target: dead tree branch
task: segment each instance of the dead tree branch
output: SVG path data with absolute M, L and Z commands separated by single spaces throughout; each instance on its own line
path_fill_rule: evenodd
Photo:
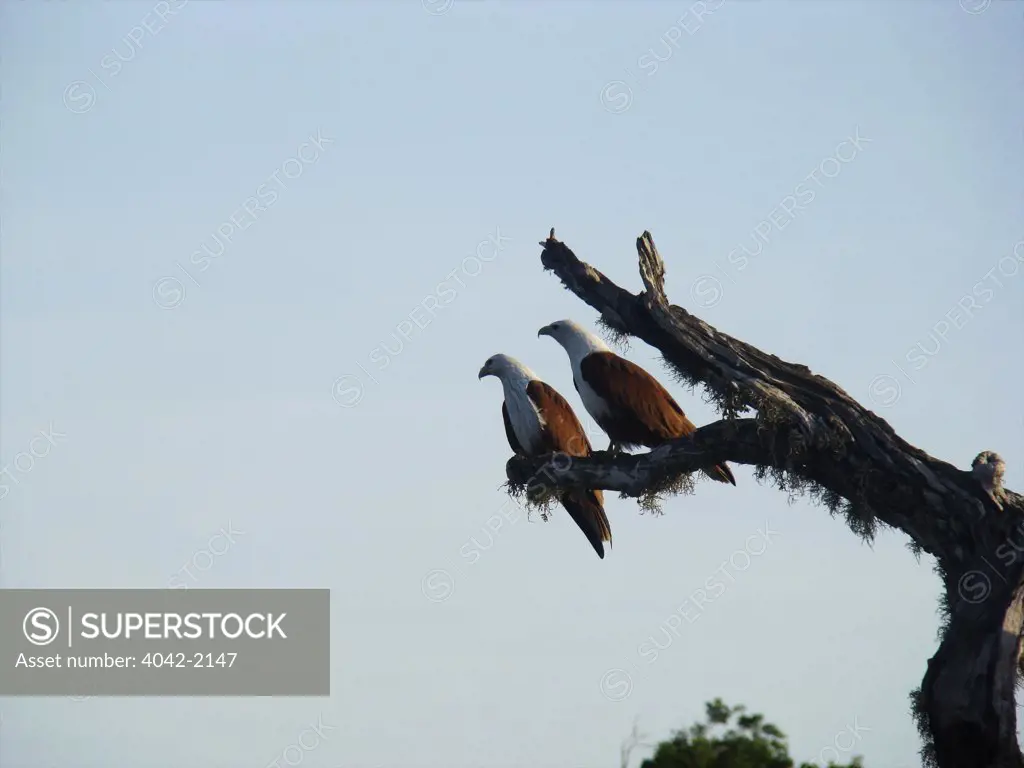
M 887 422 L 857 402 L 834 383 L 799 364 L 787 362 L 720 331 L 668 300 L 664 290 L 665 266 L 648 231 L 636 240 L 643 291 L 635 295 L 617 286 L 555 238 L 553 229 L 540 254 L 544 268 L 555 273 L 567 288 L 600 313 L 602 322 L 614 332 L 639 338 L 657 349 L 681 380 L 705 386 L 724 419 L 646 454 L 614 457 L 599 453 L 584 459 L 558 454 L 533 460 L 513 456 L 506 470 L 512 492 L 540 487 L 550 490 L 578 486 L 614 490 L 636 497 L 672 489 L 681 476 L 722 461 L 751 465 L 784 488 L 810 491 L 834 512 L 842 510 L 855 532 L 870 538 L 880 523 L 904 531 L 919 549 L 934 556 L 945 587 L 943 640 L 914 699 L 926 764 L 943 768 L 1023 768 L 1024 760 L 1017 745 L 1014 693 L 1024 625 L 1024 542 L 1018 529 L 1024 518 L 1024 497 L 1001 488 L 989 494 L 974 474 L 931 456 L 900 438 Z

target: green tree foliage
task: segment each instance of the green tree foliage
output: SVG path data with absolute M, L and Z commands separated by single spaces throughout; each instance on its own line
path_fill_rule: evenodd
M 864 768 L 859 755 L 847 765 L 831 763 L 823 767 L 810 763 L 801 763 L 798 767 L 790 756 L 784 733 L 776 725 L 765 722 L 762 714 L 747 714 L 745 706 L 728 707 L 720 698 L 706 704 L 706 721 L 676 732 L 671 738 L 657 745 L 654 755 L 641 764 L 641 768 Z

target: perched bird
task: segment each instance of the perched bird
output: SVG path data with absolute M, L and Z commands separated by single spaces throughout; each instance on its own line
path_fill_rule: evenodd
M 602 340 L 571 320 L 561 320 L 539 329 L 538 336 L 550 336 L 564 348 L 570 360 L 574 384 L 586 409 L 610 438 L 609 451 L 617 452 L 624 448 L 646 447 L 653 448 L 673 439 L 691 434 L 697 429 L 665 388 L 644 369 L 612 352 Z M 703 470 L 711 479 L 736 486 L 735 479 L 727 464 L 723 463 Z
M 983 451 L 976 456 L 972 463 L 972 474 L 978 481 L 999 509 L 1003 509 L 1001 502 L 1003 487 L 1002 483 L 1005 470 L 1005 461 L 996 453 L 992 451 Z
M 551 386 L 538 379 L 530 369 L 515 359 L 503 354 L 498 354 L 489 358 L 479 371 L 478 379 L 493 375 L 501 381 L 504 393 L 502 413 L 507 439 L 515 455 L 535 457 L 556 451 L 572 456 L 588 456 L 592 448 L 583 428 L 568 402 Z M 560 492 L 559 501 L 584 534 L 600 558 L 604 558 L 603 542 L 611 543 L 612 539 L 609 522 L 603 507 L 603 492 L 599 489 L 591 490 L 573 489 Z

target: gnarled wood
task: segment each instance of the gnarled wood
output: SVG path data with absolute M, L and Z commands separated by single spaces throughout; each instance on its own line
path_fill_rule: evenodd
M 506 470 L 512 490 L 584 487 L 617 490 L 631 497 L 667 489 L 678 476 L 721 461 L 753 465 L 815 491 L 834 510 L 842 506 L 854 530 L 870 536 L 879 523 L 900 529 L 921 549 L 935 556 L 944 582 L 949 621 L 916 699 L 916 713 L 925 743 L 921 753 L 926 764 L 940 768 L 1024 768 L 1016 738 L 1015 689 L 1024 619 L 1024 496 L 1003 489 L 996 500 L 971 473 L 931 456 L 900 438 L 886 421 L 864 407 L 834 383 L 799 364 L 790 363 L 724 333 L 670 302 L 664 292 L 665 266 L 648 231 L 636 239 L 643 293 L 630 294 L 577 257 L 552 231 L 540 254 L 544 268 L 554 272 L 568 289 L 600 313 L 603 323 L 615 332 L 635 336 L 660 350 L 666 362 L 687 382 L 704 384 L 726 418 L 643 455 L 619 456 L 597 453 L 583 459 L 558 454 L 531 460 L 512 457 Z M 754 417 L 738 417 L 750 409 Z

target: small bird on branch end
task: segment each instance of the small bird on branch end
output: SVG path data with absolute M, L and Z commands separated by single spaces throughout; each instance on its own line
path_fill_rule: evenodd
M 972 474 L 999 509 L 1002 509 L 1001 499 L 1003 495 L 1003 478 L 1005 471 L 1005 462 L 1000 455 L 992 451 L 983 451 L 976 456 L 972 463 Z

